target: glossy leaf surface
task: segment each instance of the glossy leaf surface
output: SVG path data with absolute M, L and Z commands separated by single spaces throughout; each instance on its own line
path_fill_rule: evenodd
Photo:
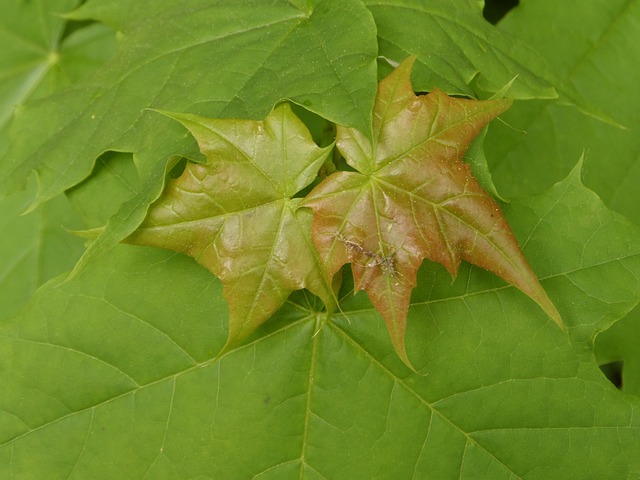
M 336 172 L 311 192 L 303 204 L 314 209 L 313 239 L 332 276 L 346 263 L 351 263 L 357 290 L 364 289 L 385 319 L 396 350 L 405 360 L 404 343 L 406 315 L 417 272 L 424 258 L 441 263 L 455 279 L 461 261 L 465 260 L 492 271 L 530 296 L 561 326 L 560 316 L 542 288 L 523 256 L 512 232 L 497 204 L 478 184 L 461 158 L 473 139 L 488 122 L 509 107 L 510 101 L 479 101 L 455 99 L 438 90 L 417 98 L 411 86 L 410 76 L 413 58 L 401 64 L 392 74 L 380 83 L 373 116 L 373 145 L 357 129 L 338 127 L 337 145 L 347 162 L 358 172 Z
M 333 305 L 332 292 L 309 237 L 311 218 L 308 212 L 296 213 L 300 200 L 291 197 L 312 182 L 331 149 L 317 147 L 306 128 L 286 104 L 281 104 L 263 121 L 209 119 L 187 114 L 166 114 L 186 126 L 197 140 L 201 150 L 208 160 L 207 164 L 189 163 L 180 177 L 170 182 L 162 196 L 150 209 L 147 218 L 128 241 L 132 243 L 162 247 L 190 255 L 216 275 L 225 286 L 224 293 L 230 308 L 230 343 L 248 336 L 283 304 L 292 291 L 306 288 L 323 299 L 327 305 Z

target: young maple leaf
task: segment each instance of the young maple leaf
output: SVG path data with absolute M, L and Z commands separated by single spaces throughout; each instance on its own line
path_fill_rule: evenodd
M 311 227 L 311 212 L 299 208 L 300 199 L 291 197 L 312 182 L 332 147 L 320 148 L 313 141 L 307 129 L 286 104 L 281 104 L 263 121 L 210 119 L 188 114 L 164 113 L 189 129 L 208 160 L 207 164 L 188 163 L 180 177 L 169 182 L 160 199 L 151 206 L 145 220 L 126 242 L 170 249 L 190 255 L 217 276 L 224 284 L 223 295 L 229 304 L 230 318 L 228 346 L 246 337 L 271 316 L 286 300 L 292 291 L 306 288 L 321 298 L 328 307 L 334 303 L 332 290 L 310 237 Z
M 417 272 L 424 258 L 441 263 L 455 277 L 462 259 L 495 273 L 531 297 L 557 323 L 563 327 L 559 313 L 544 291 L 524 257 L 510 228 L 495 201 L 480 187 L 462 157 L 474 138 L 489 121 L 510 107 L 510 100 L 479 101 L 453 98 L 437 89 L 424 96 L 416 96 L 412 90 L 410 75 L 414 57 L 402 62 L 387 78 L 380 82 L 373 114 L 373 144 L 357 129 L 337 126 L 337 146 L 345 159 L 357 172 L 340 171 L 329 176 L 308 195 L 303 204 L 313 209 L 313 240 L 325 263 L 329 275 L 333 275 L 346 263 L 351 263 L 356 290 L 365 290 L 385 321 L 395 348 L 402 359 L 409 364 L 404 345 L 406 318 L 411 292 L 415 285 Z

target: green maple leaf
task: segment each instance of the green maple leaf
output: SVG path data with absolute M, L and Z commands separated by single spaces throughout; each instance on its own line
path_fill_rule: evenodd
M 339 127 L 337 131 L 337 145 L 347 161 L 358 172 L 336 172 L 311 192 L 303 204 L 314 209 L 313 233 L 314 241 L 326 264 L 329 275 L 333 275 L 346 263 L 351 263 L 357 290 L 365 290 L 384 319 L 398 354 L 408 363 L 404 345 L 406 317 L 412 289 L 416 286 L 416 274 L 424 258 L 443 264 L 454 278 L 463 259 L 495 273 L 533 298 L 556 323 L 563 325 L 559 313 L 547 296 L 521 252 L 515 237 L 496 203 L 479 185 L 461 158 L 473 139 L 489 121 L 509 107 L 509 100 L 477 101 L 452 98 L 437 89 L 423 97 L 416 97 L 411 87 L 410 74 L 414 59 L 408 58 L 380 84 L 373 114 L 373 145 L 355 128 Z
M 496 285 L 493 276 L 467 264 L 462 266 L 457 280 L 450 286 L 444 268 L 422 269 L 410 311 L 408 349 L 416 367 L 430 375 L 411 374 L 389 350 L 389 337 L 365 294 L 351 297 L 341 304 L 345 314 L 320 327 L 317 309 L 307 303 L 304 295 L 297 292 L 252 341 L 218 355 L 225 342 L 227 315 L 219 281 L 185 256 L 157 249 L 120 245 L 68 282 L 57 279 L 41 287 L 20 315 L 0 323 L 0 376 L 3 388 L 0 398 L 0 478 L 22 477 L 39 479 L 206 478 L 239 479 L 481 478 L 500 479 L 635 478 L 640 472 L 640 400 L 617 391 L 600 372 L 587 345 L 594 334 L 635 306 L 640 295 L 640 228 L 606 209 L 597 196 L 582 186 L 578 170 L 544 195 L 513 201 L 504 211 L 549 291 L 561 302 L 563 315 L 572 328 L 568 336 L 540 322 L 541 313 L 514 289 Z
M 422 265 L 409 308 L 407 348 L 414 365 L 427 376 L 410 374 L 393 354 L 385 326 L 363 292 L 340 303 L 345 315 L 323 324 L 320 306 L 298 291 L 250 341 L 220 355 L 227 338 L 228 315 L 220 283 L 188 257 L 159 249 L 118 245 L 107 255 L 96 255 L 72 281 L 62 277 L 38 288 L 26 308 L 15 317 L 16 307 L 38 284 L 73 264 L 49 238 L 63 222 L 64 197 L 21 217 L 34 192 L 4 198 L 0 204 L 3 241 L 0 247 L 0 478 L 222 478 L 226 479 L 483 478 L 500 479 L 635 478 L 640 476 L 640 400 L 617 391 L 598 370 L 591 347 L 597 334 L 633 310 L 636 316 L 599 335 L 601 361 L 624 360 L 623 390 L 638 395 L 637 327 L 640 292 L 640 230 L 603 206 L 598 195 L 639 222 L 635 168 L 637 100 L 638 29 L 633 28 L 640 2 L 601 1 L 595 10 L 544 1 L 523 3 L 499 25 L 526 40 L 503 36 L 480 17 L 480 1 L 365 0 L 376 23 L 368 22 L 360 0 L 300 0 L 227 2 L 158 0 L 11 0 L 3 2 L 1 72 L 19 72 L 16 51 L 32 52 L 45 62 L 56 37 L 48 25 L 61 17 L 35 13 L 18 18 L 14 8 L 66 10 L 57 6 L 83 3 L 82 12 L 117 29 L 121 51 L 110 65 L 66 94 L 32 102 L 19 109 L 11 142 L 0 135 L 0 148 L 16 149 L 16 162 L 39 170 L 47 198 L 85 178 L 94 158 L 108 148 L 135 153 L 135 163 L 123 153 L 115 170 L 111 154 L 98 159 L 103 170 L 75 189 L 71 199 L 90 227 L 103 224 L 124 200 L 143 186 L 154 193 L 137 200 L 139 217 L 123 207 L 112 244 L 132 233 L 161 191 L 165 156 L 184 151 L 169 144 L 181 137 L 180 126 L 142 109 L 147 107 L 263 119 L 278 100 L 301 101 L 312 94 L 325 103 L 318 113 L 339 123 L 352 112 L 350 98 L 368 115 L 375 95 L 373 59 L 377 53 L 392 60 L 419 54 L 414 70 L 415 90 L 429 91 L 437 84 L 451 94 L 497 90 L 518 74 L 508 97 L 550 97 L 547 87 L 528 72 L 543 73 L 534 55 L 519 55 L 519 42 L 535 47 L 569 76 L 581 93 L 632 129 L 617 132 L 555 103 L 517 102 L 522 119 L 509 118 L 511 137 L 489 137 L 501 192 L 520 197 L 503 209 L 527 257 L 570 328 L 568 337 L 541 321 L 542 313 L 523 295 L 482 270 L 463 263 L 453 285 L 440 265 Z M 545 194 L 529 198 L 570 169 L 584 146 L 589 153 L 583 174 L 598 196 L 581 186 L 580 168 Z M 289 5 L 319 13 L 295 26 L 273 13 Z M 370 79 L 365 90 L 348 64 L 365 58 Z M 30 98 L 45 94 L 57 71 L 53 68 Z M 109 114 L 92 135 L 94 106 Z M 185 41 L 189 48 L 172 59 L 169 51 Z M 150 164 L 160 166 L 156 183 L 149 181 Z M 2 171 L 13 163 L 10 155 L 1 161 Z M 30 32 L 28 39 L 3 33 Z M 513 146 L 514 134 L 527 144 Z M 328 91 L 327 76 L 337 80 Z
M 0 19 L 0 43 L 3 47 L 0 52 L 0 132 L 7 127 L 12 118 L 15 108 L 30 100 L 43 97 L 70 85 L 89 75 L 113 54 L 116 46 L 112 31 L 104 25 L 91 22 L 79 25 L 77 29 L 66 31 L 70 23 L 60 15 L 81 3 L 77 0 L 35 0 L 31 2 L 2 2 L 3 15 Z
M 364 128 L 370 121 L 368 114 L 375 89 L 375 26 L 368 10 L 357 0 L 323 0 L 320 5 L 282 0 L 265 3 L 191 1 L 188 6 L 174 0 L 112 1 L 95 0 L 84 3 L 66 17 L 82 21 L 97 20 L 108 24 L 119 33 L 119 51 L 90 77 L 42 101 L 25 105 L 14 123 L 15 135 L 0 165 L 0 188 L 17 189 L 34 170 L 40 179 L 36 202 L 40 203 L 77 184 L 89 175 L 97 157 L 108 150 L 134 152 L 142 179 L 156 172 L 159 159 L 189 153 L 189 146 L 176 135 L 167 135 L 167 121 L 144 110 L 149 107 L 234 118 L 263 119 L 278 100 L 289 99 L 332 120 Z M 341 35 L 354 21 L 361 27 L 348 37 Z M 160 189 L 162 175 L 152 184 Z
M 35 0 L 27 2 L 2 2 L 0 21 L 0 134 L 0 155 L 12 146 L 9 133 L 16 110 L 19 116 L 23 105 L 60 90 L 88 76 L 114 53 L 115 43 L 113 31 L 104 25 L 92 22 L 72 25 L 60 14 L 78 5 L 79 0 Z M 16 313 L 41 284 L 72 267 L 83 251 L 82 239 L 70 237 L 61 225 L 71 228 L 82 228 L 82 224 L 64 196 L 60 195 L 43 204 L 41 209 L 28 215 L 22 215 L 31 203 L 36 190 L 33 181 L 25 191 L 10 194 L 0 187 L 0 227 L 3 232 L 12 232 L 0 238 L 0 322 Z
M 304 124 L 293 114 L 288 104 L 281 104 L 263 121 L 210 119 L 190 114 L 166 114 L 180 122 L 191 131 L 208 160 L 207 164 L 189 163 L 180 177 L 170 182 L 161 197 L 150 209 L 144 222 L 128 240 L 132 243 L 162 247 L 190 255 L 221 279 L 230 310 L 229 344 L 247 336 L 279 309 L 292 291 L 305 288 L 317 295 L 328 305 L 333 305 L 331 288 L 310 239 L 311 215 L 307 210 L 297 211 L 301 199 L 292 197 L 312 182 L 332 147 L 321 148 L 316 146 Z
M 454 2 L 446 0 L 366 0 L 365 3 L 376 21 L 380 55 L 397 61 L 411 55 L 419 56 L 414 68 L 421 74 L 416 77 L 416 88 L 421 91 L 428 91 L 437 86 L 452 94 L 474 95 L 479 89 L 495 93 L 510 83 L 507 95 L 511 98 L 525 99 L 536 98 L 554 98 L 558 97 L 557 85 L 549 81 L 550 70 L 542 56 L 529 48 L 525 42 L 520 42 L 489 24 L 482 16 L 482 4 L 473 0 Z M 420 28 L 406 28 L 407 25 L 420 25 Z

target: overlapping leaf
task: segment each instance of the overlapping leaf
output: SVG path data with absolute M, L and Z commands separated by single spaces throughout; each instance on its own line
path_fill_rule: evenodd
M 522 196 L 542 191 L 572 168 L 581 152 L 585 152 L 584 181 L 611 207 L 640 225 L 640 136 L 638 130 L 640 123 L 640 90 L 638 86 L 640 79 L 640 30 L 637 25 L 640 14 L 640 2 L 621 0 L 594 0 L 588 9 L 576 9 L 577 3 L 541 0 L 534 2 L 523 2 L 498 24 L 499 30 L 507 32 L 543 52 L 559 77 L 572 85 L 595 105 L 612 116 L 628 129 L 614 128 L 553 102 L 522 102 L 504 117 L 509 127 L 497 123 L 491 126 L 487 136 L 487 148 L 496 180 L 502 192 L 510 196 Z M 603 363 L 622 361 L 622 390 L 640 394 L 640 364 L 637 346 L 640 342 L 640 309 L 636 308 L 628 317 L 597 337 L 594 347 L 596 358 Z M 544 34 L 538 29 L 531 25 L 544 25 Z M 622 282 L 616 288 L 627 288 Z
M 120 33 L 120 50 L 110 61 L 90 78 L 41 102 L 25 106 L 15 124 L 15 137 L 0 167 L 0 183 L 13 189 L 35 170 L 40 180 L 37 201 L 41 202 L 75 185 L 89 174 L 97 156 L 108 150 L 133 152 L 139 155 L 139 166 L 143 180 L 160 160 L 177 152 L 184 154 L 185 146 L 166 134 L 166 120 L 149 116 L 144 108 L 159 108 L 238 118 L 264 118 L 277 101 L 288 98 L 333 120 L 362 128 L 370 122 L 368 115 L 375 90 L 375 26 L 368 10 L 357 0 L 327 0 L 299 5 L 283 0 L 271 2 L 212 2 L 208 0 L 191 0 L 187 3 L 168 0 L 120 1 L 105 2 L 99 0 L 86 3 L 70 16 L 78 20 L 95 19 L 112 24 Z M 355 22 L 360 27 L 348 37 L 341 34 Z
M 380 84 L 374 110 L 373 145 L 355 128 L 338 127 L 337 145 L 348 163 L 359 172 L 336 172 L 313 190 L 303 204 L 314 209 L 313 233 L 314 241 L 326 264 L 329 275 L 333 275 L 346 263 L 351 262 L 357 289 L 364 289 L 386 321 L 393 343 L 400 356 L 407 362 L 404 346 L 405 323 L 411 292 L 416 283 L 416 274 L 424 258 L 443 264 L 454 278 L 463 259 L 494 272 L 533 298 L 558 324 L 563 325 L 559 314 L 540 285 L 521 252 L 514 236 L 495 201 L 480 187 L 461 158 L 473 139 L 488 122 L 510 106 L 507 100 L 483 102 L 451 98 L 437 89 L 422 97 L 416 97 L 411 86 L 410 75 L 413 59 L 408 59 Z
M 78 0 L 34 0 L 28 2 L 18 1 L 2 2 L 0 21 L 0 156 L 10 147 L 9 132 L 15 110 L 27 102 L 47 95 L 89 75 L 110 57 L 115 49 L 114 31 L 100 23 L 85 23 L 72 26 L 60 14 L 78 5 Z M 12 194 L 0 188 L 0 230 L 3 234 L 0 240 L 0 322 L 14 314 L 41 284 L 71 267 L 83 252 L 82 240 L 70 237 L 63 228 L 82 228 L 82 224 L 62 194 L 43 205 L 39 212 L 26 215 L 22 215 L 31 202 L 36 190 L 33 182 L 26 191 Z
M 411 375 L 389 351 L 388 335 L 365 294 L 343 300 L 344 314 L 318 327 L 318 308 L 298 292 L 251 343 L 218 356 L 227 336 L 227 313 L 219 282 L 188 258 L 155 249 L 121 245 L 66 283 L 57 280 L 41 287 L 21 315 L 0 321 L 0 478 L 86 479 L 161 478 L 287 479 L 292 478 L 485 478 L 498 479 L 637 478 L 640 474 L 640 402 L 633 396 L 620 394 L 598 370 L 588 345 L 595 334 L 633 309 L 640 295 L 640 233 L 635 225 L 605 209 L 597 196 L 582 187 L 579 170 L 544 195 L 514 201 L 504 210 L 528 258 L 571 327 L 569 337 L 540 322 L 542 314 L 526 297 L 480 269 L 462 264 L 456 281 L 450 285 L 446 269 L 423 264 L 409 310 L 407 349 L 422 375 Z M 464 51 L 504 55 L 493 43 L 477 42 L 473 30 L 456 38 L 452 30 L 467 22 L 466 7 L 479 11 L 480 2 L 421 2 L 425 10 L 437 4 L 449 5 L 452 13 L 443 20 L 444 43 L 431 36 L 417 10 L 401 7 L 419 1 L 368 2 L 378 22 L 382 55 L 393 49 L 390 27 L 397 24 L 404 39 L 447 52 L 449 32 Z M 634 30 L 629 28 L 637 2 L 599 1 L 597 18 L 603 18 L 604 5 L 622 9 L 614 28 L 591 45 L 608 46 L 629 69 L 612 71 L 604 64 L 594 64 L 604 99 L 633 105 L 633 61 L 629 61 Z M 110 22 L 129 39 L 145 17 L 148 29 L 136 37 L 142 46 L 155 43 L 167 31 L 155 28 L 169 17 L 166 1 L 99 0 L 85 4 L 111 12 Z M 565 16 L 564 4 L 553 11 L 572 35 L 548 36 L 549 23 L 532 18 L 518 25 L 533 36 L 544 30 L 554 52 L 574 48 L 591 12 L 568 1 L 572 16 Z M 600 157 L 607 170 L 591 168 L 591 178 L 626 178 L 631 186 L 634 178 L 616 153 L 628 150 L 626 142 L 615 142 L 615 154 Z M 236 21 L 239 4 L 263 15 L 277 2 L 201 2 L 228 6 Z M 557 116 L 540 127 L 554 137 L 560 123 L 586 139 L 583 127 Z M 4 223 L 9 248 L 42 229 L 17 230 L 14 223 Z M 196 6 L 197 1 L 173 2 L 175 10 L 196 11 L 207 33 L 218 29 Z M 549 151 L 534 142 L 529 156 L 519 158 L 518 167 Z M 463 81 L 470 78 L 463 62 L 452 61 L 451 72 Z M 602 88 L 604 76 L 620 79 L 623 91 Z M 485 64 L 481 75 L 500 80 L 506 73 Z M 618 332 L 632 353 L 637 332 Z M 634 197 L 619 194 L 632 213 L 638 210 Z M 340 38 L 353 43 L 359 21 Z M 277 77 L 283 66 L 266 61 L 265 68 Z M 204 86 L 223 104 L 223 94 L 208 83 Z M 625 369 L 632 374 L 635 355 L 626 355 Z M 302 8 L 329 2 L 291 1 Z M 610 131 L 598 131 L 603 143 L 611 143 Z M 20 291 L 10 284 L 1 297 Z M 20 5 L 38 5 L 34 0 L 9 2 Z M 74 201 L 93 204 L 89 194 Z M 447 67 L 446 54 L 434 62 Z M 46 250 L 43 261 L 59 254 Z M 582 147 L 565 161 L 573 163 Z M 166 99 L 176 90 L 167 84 Z M 251 95 L 241 95 L 248 109 Z M 0 250 L 8 258 L 17 250 Z M 314 48 L 303 41 L 298 48 Z
M 617 122 L 596 108 L 568 82 L 561 81 L 547 63 L 544 50 L 536 51 L 530 48 L 530 44 L 493 27 L 482 17 L 482 3 L 474 0 L 462 0 L 455 2 L 444 0 L 364 0 L 376 20 L 381 55 L 396 61 L 409 55 L 416 55 L 420 58 L 415 68 L 420 70 L 421 82 L 415 86 L 421 91 L 428 91 L 437 86 L 452 94 L 460 93 L 470 95 L 483 91 L 497 92 L 508 86 L 504 94 L 510 98 L 522 99 L 560 98 L 564 103 L 571 103 L 587 114 L 613 124 Z M 537 34 L 537 29 L 529 29 Z M 410 25 L 416 28 L 406 28 Z
M 332 305 L 332 292 L 310 239 L 311 215 L 306 211 L 296 212 L 300 199 L 291 198 L 303 188 L 311 183 L 331 149 L 317 147 L 303 123 L 293 114 L 287 104 L 281 104 L 263 121 L 205 119 L 199 116 L 184 114 L 167 114 L 188 128 L 197 140 L 201 150 L 209 160 L 208 164 L 188 164 L 181 176 L 170 182 L 162 196 L 150 209 L 147 218 L 128 241 L 138 244 L 157 246 L 189 254 L 219 277 L 225 286 L 224 295 L 230 306 L 230 344 L 245 337 L 271 316 L 285 301 L 292 291 L 306 288 L 322 298 L 326 305 Z
M 348 298 L 342 305 L 346 316 L 337 316 L 318 331 L 317 313 L 299 296 L 275 316 L 270 329 L 249 343 L 217 356 L 225 341 L 227 316 L 219 282 L 188 258 L 157 249 L 120 245 L 69 282 L 55 281 L 40 288 L 22 315 L 0 323 L 0 478 L 18 477 L 55 479 L 190 478 L 256 479 L 465 478 L 565 480 L 569 478 L 636 478 L 640 473 L 640 400 L 617 391 L 599 371 L 584 343 L 586 336 L 634 306 L 640 294 L 640 229 L 605 208 L 599 198 L 580 184 L 578 171 L 544 195 L 512 202 L 504 212 L 520 238 L 527 241 L 524 248 L 553 298 L 561 299 L 563 315 L 572 325 L 570 337 L 539 321 L 543 314 L 514 289 L 496 286 L 493 276 L 464 264 L 452 286 L 444 269 L 422 268 L 410 311 L 408 350 L 423 375 L 411 375 L 389 350 L 389 338 L 365 294 Z
M 94 20 L 106 23 L 118 31 L 119 49 L 116 55 L 93 76 L 47 98 L 24 105 L 14 123 L 13 137 L 0 163 L 0 188 L 14 189 L 35 171 L 40 181 L 35 206 L 77 184 L 89 175 L 96 159 L 107 150 L 133 153 L 141 182 L 136 196 L 122 206 L 107 224 L 100 238 L 93 242 L 76 267 L 74 275 L 95 257 L 112 247 L 132 232 L 144 218 L 149 205 L 158 198 L 162 190 L 166 165 L 177 155 L 191 158 L 198 153 L 189 134 L 182 135 L 178 126 L 144 109 L 155 108 L 220 117 L 263 119 L 281 99 L 289 99 L 333 121 L 364 128 L 370 124 L 370 113 L 376 89 L 376 58 L 375 25 L 370 13 L 359 0 L 320 0 L 316 2 L 278 0 L 271 2 L 212 2 L 208 0 L 142 0 L 134 2 L 119 0 L 82 2 L 81 8 L 65 16 L 79 21 Z

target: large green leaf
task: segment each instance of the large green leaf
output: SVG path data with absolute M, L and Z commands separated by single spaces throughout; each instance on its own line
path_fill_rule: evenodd
M 421 91 L 429 91 L 436 87 L 452 94 L 477 95 L 471 83 L 475 80 L 484 91 L 496 92 L 509 84 L 506 94 L 511 98 L 554 98 L 558 96 L 555 86 L 550 81 L 553 74 L 540 55 L 509 35 L 498 31 L 483 19 L 481 2 L 470 0 L 452 2 L 444 0 L 434 0 L 427 2 L 419 0 L 365 0 L 374 17 L 377 25 L 380 53 L 393 62 L 398 62 L 409 55 L 417 55 L 415 87 Z
M 85 24 L 71 22 L 60 15 L 77 6 L 78 0 L 34 0 L 30 1 L 3 1 L 0 19 L 0 140 L 0 155 L 10 147 L 9 128 L 15 109 L 19 109 L 30 100 L 48 95 L 86 77 L 107 60 L 116 51 L 113 31 L 104 25 L 92 22 Z M 63 195 L 58 195 L 36 212 L 25 216 L 21 215 L 29 206 L 35 193 L 34 182 L 24 192 L 8 195 L 4 188 L 0 193 L 0 224 L 3 233 L 0 248 L 0 320 L 6 319 L 15 313 L 42 283 L 67 270 L 76 262 L 82 251 L 82 240 L 70 237 L 63 228 L 83 228 L 82 223 L 72 211 Z
M 494 176 L 502 192 L 509 196 L 524 195 L 544 189 L 571 169 L 580 152 L 585 151 L 585 183 L 595 190 L 607 204 L 640 224 L 640 191 L 637 187 L 640 181 L 640 137 L 638 133 L 640 93 L 638 86 L 640 79 L 640 30 L 638 26 L 640 3 L 620 0 L 611 1 L 597 0 L 587 8 L 580 2 L 523 1 L 499 26 L 544 53 L 556 72 L 594 104 L 626 126 L 627 130 L 617 129 L 581 115 L 573 109 L 546 102 L 519 103 L 503 116 L 509 126 L 493 124 L 487 138 L 488 157 L 492 161 Z M 625 391 L 638 393 L 640 381 L 637 352 L 640 336 L 637 328 L 638 316 L 637 311 L 604 335 L 596 343 L 599 362 L 622 361 L 622 387 Z
M 76 24 L 65 19 L 60 15 L 79 4 L 77 0 L 34 0 L 29 2 L 19 1 L 6 1 L 2 3 L 2 15 L 0 19 L 0 139 L 0 153 L 9 147 L 9 129 L 14 111 L 30 100 L 48 95 L 86 77 L 108 59 L 116 51 L 113 31 L 100 23 Z M 15 314 L 40 284 L 69 269 L 82 253 L 82 240 L 68 235 L 64 228 L 84 228 L 81 222 L 62 194 L 43 205 L 40 211 L 21 216 L 29 206 L 35 193 L 35 181 L 25 191 L 9 195 L 4 190 L 0 191 L 0 227 L 3 234 L 0 240 L 0 320 L 4 320 Z
M 35 189 L 31 187 L 25 191 L 0 198 L 0 278 L 0 322 L 16 314 L 38 287 L 47 281 L 71 268 L 83 252 L 83 243 L 81 239 L 69 235 L 65 228 L 82 228 L 82 224 L 76 213 L 71 209 L 64 195 L 59 196 L 43 205 L 40 210 L 26 215 L 21 215 L 28 206 Z
M 384 324 L 364 294 L 344 297 L 343 314 L 324 324 L 317 304 L 299 293 L 249 342 L 217 357 L 226 340 L 227 315 L 220 284 L 188 257 L 149 248 L 120 246 L 90 265 L 72 281 L 44 285 L 23 313 L 0 327 L 0 373 L 4 390 L 0 398 L 0 476 L 10 478 L 223 478 L 227 479 L 264 478 L 446 478 L 537 479 L 634 478 L 640 474 L 640 401 L 617 391 L 599 371 L 588 345 L 594 333 L 633 308 L 640 296 L 640 230 L 603 207 L 598 197 L 581 186 L 578 169 L 565 181 L 539 197 L 513 202 L 505 212 L 551 297 L 558 303 L 569 326 L 569 338 L 518 292 L 480 269 L 463 266 L 455 283 L 446 282 L 447 270 L 428 263 L 421 269 L 409 311 L 407 348 L 420 373 L 411 373 L 394 354 Z
M 597 368 L 592 349 L 595 338 L 600 362 L 623 360 L 623 390 L 637 392 L 629 377 L 636 374 L 640 236 L 637 226 L 606 210 L 598 198 L 580 184 L 579 170 L 545 194 L 531 199 L 519 187 L 538 192 L 571 169 L 588 139 L 585 177 L 609 203 L 638 220 L 633 136 L 592 123 L 556 103 L 515 102 L 530 124 L 507 120 L 532 140 L 523 148 L 518 136 L 489 137 L 489 158 L 500 165 L 500 190 L 523 197 L 503 209 L 526 255 L 570 329 L 566 337 L 527 298 L 492 275 L 463 263 L 453 284 L 446 269 L 427 262 L 420 268 L 408 311 L 407 350 L 420 374 L 411 373 L 396 357 L 382 319 L 362 292 L 352 297 L 348 274 L 341 295 L 342 313 L 327 322 L 321 302 L 304 290 L 294 294 L 279 312 L 241 345 L 219 357 L 228 335 L 228 314 L 220 283 L 189 258 L 157 249 L 120 245 L 65 283 L 60 278 L 40 288 L 19 316 L 12 316 L 37 283 L 67 268 L 73 255 L 60 255 L 40 242 L 40 232 L 76 225 L 57 216 L 67 208 L 59 196 L 35 214 L 17 217 L 29 202 L 29 193 L 2 199 L 2 271 L 35 244 L 36 260 L 5 278 L 0 295 L 0 478 L 66 479 L 179 478 L 438 478 L 616 479 L 640 477 L 639 400 L 614 389 Z M 101 160 L 91 177 L 68 194 L 88 227 L 100 226 L 132 193 L 139 193 L 117 212 L 102 248 L 123 238 L 144 219 L 147 206 L 159 196 L 171 155 L 198 156 L 188 133 L 175 123 L 138 110 L 147 106 L 206 114 L 264 118 L 278 99 L 274 93 L 312 94 L 339 113 L 353 104 L 368 112 L 373 103 L 376 25 L 357 1 L 159 1 L 91 0 L 73 18 L 97 18 L 119 32 L 121 51 L 103 71 L 67 92 L 20 107 L 12 141 L 0 130 L 0 155 L 7 146 L 25 154 L 23 174 L 56 158 L 57 166 L 40 177 L 62 178 L 58 192 L 88 175 L 95 157 Z M 367 1 L 378 24 L 379 52 L 393 62 L 417 52 L 421 61 L 413 80 L 420 90 L 436 86 L 467 95 L 500 88 L 517 74 L 511 96 L 541 98 L 552 93 L 534 77 L 546 75 L 525 44 L 540 51 L 565 79 L 576 73 L 574 87 L 631 129 L 636 122 L 637 1 L 598 1 L 587 8 L 580 2 L 521 1 L 522 22 L 506 19 L 511 36 L 481 23 L 480 2 Z M 43 66 L 51 51 L 48 33 L 61 32 L 64 19 L 31 15 L 27 25 L 12 8 L 52 8 L 73 4 L 54 0 L 2 0 L 3 32 L 26 32 L 37 47 L 34 57 Z M 244 32 L 242 22 L 283 11 L 312 12 L 307 22 L 300 20 L 288 38 L 282 23 Z M 334 90 L 318 96 L 328 66 L 345 80 L 336 82 L 354 95 L 351 103 Z M 153 57 L 154 49 L 197 39 L 185 56 Z M 307 76 L 323 46 L 336 62 L 318 60 L 319 78 Z M 33 96 L 43 96 L 58 79 L 53 69 Z M 60 37 L 83 48 L 82 29 L 68 36 L 69 23 Z M 0 59 L 19 51 L 13 43 L 1 43 Z M 155 67 L 175 68 L 176 76 L 153 74 Z M 105 146 L 137 154 L 113 154 L 101 155 Z M 103 115 L 92 119 L 88 104 L 101 106 Z M 206 41 L 226 30 L 228 38 Z M 549 157 L 553 163 L 535 163 L 538 157 Z M 501 155 L 513 166 L 502 170 Z M 159 103 L 144 100 L 155 91 Z M 3 156 L 0 170 L 12 167 Z M 535 119 L 538 106 L 546 123 Z
M 370 124 L 370 112 L 375 92 L 375 27 L 368 11 L 356 0 L 319 0 L 300 8 L 284 0 L 269 3 L 192 0 L 185 2 L 148 0 L 139 2 L 132 8 L 129 1 L 87 2 L 72 18 L 94 18 L 107 21 L 119 31 L 120 47 L 116 56 L 85 81 L 76 83 L 66 91 L 24 107 L 16 118 L 14 141 L 3 162 L 2 177 L 10 186 L 20 182 L 35 168 L 40 184 L 37 201 L 43 201 L 76 184 L 90 173 L 95 158 L 107 150 L 134 151 L 149 170 L 156 162 L 186 148 L 178 146 L 165 129 L 168 121 L 143 110 L 150 107 L 240 118 L 263 118 L 278 100 L 288 98 L 334 121 L 366 130 Z M 149 143 L 154 143 L 151 153 L 143 154 Z
M 445 0 L 365 0 L 373 14 L 378 28 L 379 52 L 392 64 L 409 55 L 418 55 L 417 70 L 420 74 L 420 81 L 416 83 L 416 88 L 422 91 L 439 87 L 452 94 L 461 94 L 473 96 L 486 96 L 486 92 L 500 92 L 501 96 L 517 99 L 556 99 L 564 104 L 572 104 L 588 115 L 617 126 L 616 121 L 603 113 L 609 110 L 598 109 L 582 92 L 577 91 L 572 84 L 557 76 L 546 60 L 546 51 L 537 52 L 515 35 L 497 29 L 484 20 L 482 13 L 482 2 L 471 0 L 452 2 Z M 531 31 L 539 32 L 540 28 L 530 27 Z M 554 8 L 550 6 L 547 11 L 553 12 Z

